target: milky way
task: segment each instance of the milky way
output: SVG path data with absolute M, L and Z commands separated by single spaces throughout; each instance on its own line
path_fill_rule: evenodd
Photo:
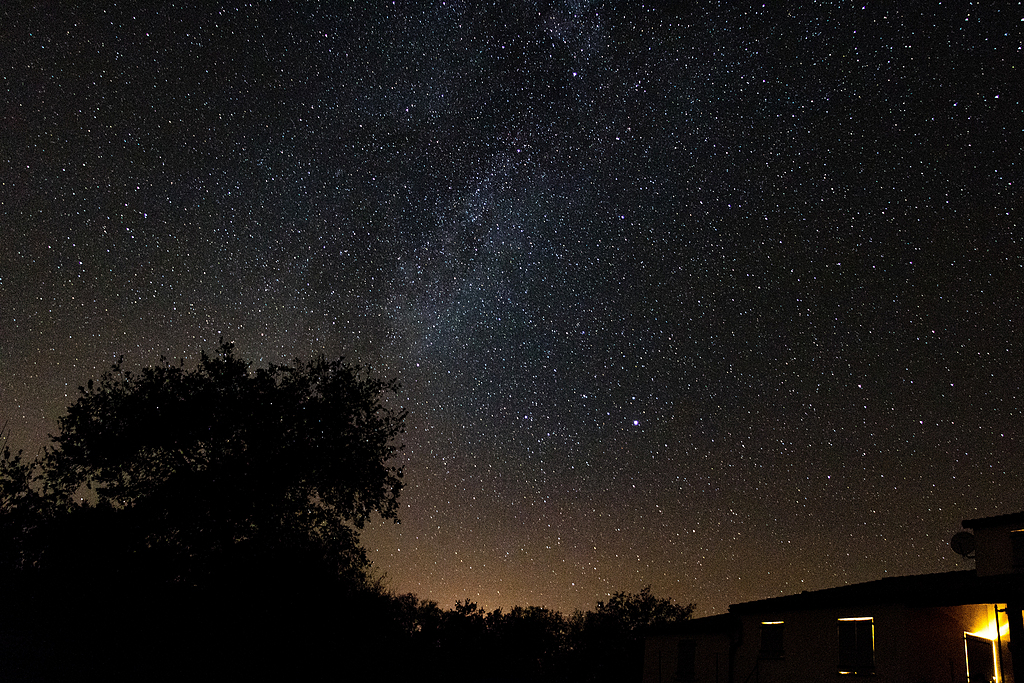
M 193 359 L 224 337 L 257 365 L 316 354 L 341 355 L 401 380 L 409 413 L 401 526 L 372 525 L 362 539 L 393 588 L 448 605 L 467 597 L 488 608 L 534 604 L 570 611 L 645 585 L 711 614 L 734 602 L 895 575 L 960 568 L 947 543 L 963 519 L 1024 509 L 1022 439 L 1024 264 L 1021 228 L 1023 7 L 957 3 L 903 13 L 860 3 L 797 3 L 748 11 L 715 5 L 673 10 L 580 0 L 531 3 L 229 3 L 204 11 L 167 3 L 70 7 L 42 2 L 1 10 L 3 133 L 0 137 L 0 415 L 13 446 L 37 453 L 76 389 L 122 355 L 132 368 L 167 357 Z

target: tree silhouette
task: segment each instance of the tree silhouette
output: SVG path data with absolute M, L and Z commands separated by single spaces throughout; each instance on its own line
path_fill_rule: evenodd
M 542 607 L 515 607 L 508 611 L 499 609 L 486 613 L 470 599 L 458 601 L 452 609 L 442 610 L 432 600 L 421 601 L 413 594 L 391 595 L 391 613 L 402 635 L 389 641 L 393 650 L 403 652 L 404 669 L 393 668 L 395 677 L 412 676 L 424 681 L 537 681 L 546 683 L 635 681 L 641 678 L 643 640 L 649 633 L 690 618 L 695 607 L 654 596 L 649 585 L 637 593 L 615 592 L 607 602 L 599 602 L 596 610 L 576 613 L 567 619 L 562 613 Z
M 393 440 L 403 431 L 405 413 L 383 403 L 386 394 L 397 390 L 397 384 L 368 377 L 359 367 L 321 358 L 288 366 L 274 365 L 251 373 L 249 364 L 236 356 L 231 344 L 223 343 L 214 357 L 203 353 L 195 370 L 163 363 L 133 375 L 117 364 L 96 382 L 90 381 L 60 421 L 60 432 L 29 478 L 23 461 L 9 457 L 4 460 L 4 511 L 18 506 L 18 499 L 30 499 L 41 524 L 31 531 L 47 530 L 55 542 L 65 527 L 80 539 L 83 525 L 102 529 L 101 545 L 115 544 L 136 560 L 158 564 L 166 579 L 196 584 L 226 572 L 236 577 L 241 568 L 286 563 L 313 563 L 333 575 L 357 577 L 367 568 L 366 556 L 358 544 L 358 531 L 374 511 L 389 519 L 397 515 L 402 472 L 388 463 L 398 449 Z M 77 555 L 85 549 L 49 542 L 30 562 L 52 565 L 65 549 Z M 30 477 L 37 482 L 35 490 L 25 484 Z
M 501 663 L 500 668 L 492 674 L 492 680 L 526 680 L 539 681 L 572 680 L 571 672 L 565 671 L 569 627 L 568 623 L 561 613 L 542 607 L 533 606 L 525 608 L 517 606 L 506 613 L 499 609 L 487 615 L 487 625 L 495 660 Z
M 363 619 L 369 563 L 357 534 L 371 514 L 396 519 L 403 472 L 393 464 L 406 413 L 388 403 L 398 384 L 377 379 L 358 366 L 322 358 L 254 370 L 224 342 L 213 356 L 203 353 L 194 369 L 164 362 L 135 374 L 118 365 L 81 389 L 43 455 L 33 461 L 4 447 L 0 459 L 0 557 L 8 590 L 24 595 L 21 628 L 38 631 L 76 664 L 70 668 L 46 661 L 64 676 L 78 671 L 116 641 L 124 644 L 108 657 L 121 675 L 129 675 L 135 662 L 150 677 L 150 662 L 184 662 L 179 648 L 216 648 L 222 662 L 233 661 L 229 677 L 239 676 L 239 660 L 265 676 L 268 653 L 303 651 L 313 642 L 355 642 L 347 625 Z M 85 622 L 68 622 L 68 609 L 87 615 Z M 332 620 L 321 618 L 325 605 L 330 605 Z
M 595 611 L 575 614 L 572 620 L 573 638 L 578 645 L 576 650 L 578 681 L 638 681 L 642 674 L 644 638 L 650 633 L 691 618 L 695 604 L 681 605 L 669 599 L 655 597 L 649 584 L 638 593 L 615 592 L 607 602 L 599 601 Z

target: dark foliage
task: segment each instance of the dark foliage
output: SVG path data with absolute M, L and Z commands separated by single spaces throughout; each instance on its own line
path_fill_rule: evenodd
M 624 681 L 639 680 L 642 669 L 644 637 L 652 632 L 669 627 L 692 616 L 694 605 L 680 605 L 668 599 L 654 597 L 650 586 L 646 586 L 638 593 L 617 592 L 606 602 L 599 602 L 595 611 L 574 615 L 575 639 L 578 645 L 575 653 L 579 663 L 580 680 L 593 681 Z
M 595 683 L 640 681 L 642 671 L 643 637 L 655 630 L 669 627 L 692 616 L 694 605 L 679 605 L 668 599 L 654 597 L 649 586 L 638 593 L 615 593 L 607 603 L 601 602 L 595 610 L 566 617 L 559 612 L 540 607 L 517 607 L 507 612 L 499 609 L 487 614 L 471 601 L 458 602 L 453 610 L 443 611 L 432 601 L 419 601 L 413 594 L 390 598 L 392 603 L 402 607 L 392 615 L 402 622 L 403 660 L 417 663 L 405 673 L 426 681 L 545 681 L 550 683 L 583 681 Z
M 398 448 L 393 442 L 403 429 L 404 414 L 383 404 L 384 393 L 396 390 L 396 384 L 367 377 L 360 368 L 322 359 L 250 371 L 249 365 L 234 354 L 231 344 L 223 344 L 216 356 L 203 355 L 194 371 L 165 363 L 134 374 L 117 365 L 97 382 L 90 381 L 62 419 L 53 447 L 32 465 L 5 450 L 0 479 L 5 530 L 16 539 L 17 556 L 5 557 L 9 565 L 58 572 L 86 557 L 110 571 L 200 586 L 270 566 L 277 571 L 316 567 L 329 576 L 361 577 L 368 564 L 356 534 L 373 511 L 392 519 L 397 514 L 402 472 L 387 464 Z
M 405 413 L 385 403 L 397 384 L 372 378 L 358 366 L 323 359 L 253 370 L 225 343 L 213 357 L 204 353 L 194 370 L 165 363 L 132 374 L 117 364 L 96 382 L 90 381 L 62 419 L 52 447 L 33 462 L 4 446 L 0 460 L 0 571 L 9 595 L 3 636 L 31 641 L 5 658 L 4 679 L 18 680 L 20 670 L 36 680 L 69 676 L 154 679 L 154 669 L 173 679 L 211 671 L 215 661 L 231 668 L 223 676 L 232 680 L 252 665 L 262 678 L 277 666 L 288 672 L 337 666 L 332 654 L 357 645 L 375 603 L 367 583 L 368 562 L 357 533 L 372 513 L 395 519 L 403 475 L 389 462 L 399 448 L 394 441 L 403 430 Z

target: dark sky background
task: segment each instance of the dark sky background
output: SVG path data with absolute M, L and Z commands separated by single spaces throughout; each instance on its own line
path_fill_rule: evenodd
M 342 355 L 402 380 L 409 415 L 402 525 L 373 525 L 362 538 L 393 587 L 449 606 L 466 597 L 487 608 L 538 604 L 568 612 L 647 585 L 708 615 L 736 602 L 878 578 L 968 567 L 947 545 L 963 519 L 1024 509 L 1022 131 L 1024 9 L 1020 3 L 900 3 L 901 11 L 861 2 L 772 3 L 772 9 L 735 9 L 732 3 L 677 3 L 671 11 L 622 2 L 381 2 L 69 3 L 5 2 L 0 18 L 0 414 L 13 446 L 37 453 L 79 387 L 123 355 L 128 368 L 197 355 L 224 337 L 258 365 L 317 354 Z

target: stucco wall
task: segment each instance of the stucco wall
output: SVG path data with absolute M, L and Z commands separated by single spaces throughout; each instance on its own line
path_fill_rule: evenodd
M 732 683 L 816 682 L 829 681 L 848 683 L 861 679 L 877 683 L 966 683 L 967 676 L 963 633 L 974 633 L 995 639 L 993 605 L 975 605 L 923 608 L 894 605 L 877 605 L 852 609 L 826 609 L 739 615 L 733 637 L 737 638 Z M 676 683 L 678 642 L 683 639 L 696 641 L 696 681 L 722 683 L 729 681 L 729 636 L 719 633 L 662 636 L 648 640 L 643 683 Z M 841 674 L 839 670 L 838 619 L 848 617 L 873 617 L 875 672 L 868 676 Z M 759 658 L 761 621 L 784 621 L 784 656 L 772 659 Z M 1004 683 L 1014 683 L 1008 660 L 1004 659 Z M 1003 654 L 1007 656 L 1007 634 L 1002 634 Z

